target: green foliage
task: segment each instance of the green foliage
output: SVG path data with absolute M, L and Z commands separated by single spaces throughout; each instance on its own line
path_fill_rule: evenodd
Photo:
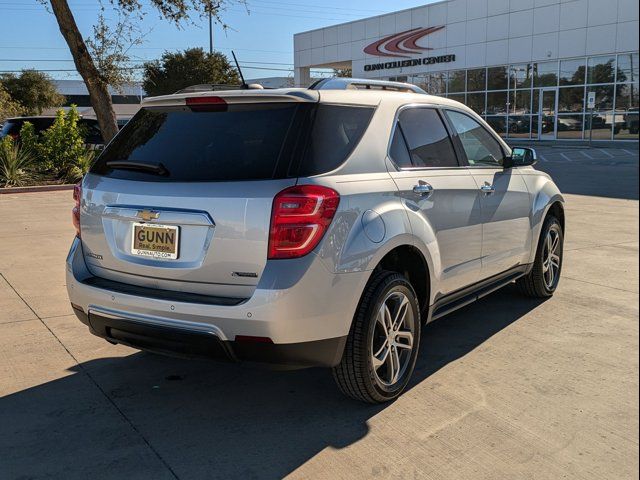
M 55 86 L 49 77 L 44 73 L 34 70 L 23 70 L 19 76 L 10 73 L 0 75 L 0 83 L 9 94 L 13 101 L 21 104 L 25 114 L 30 115 L 40 115 L 45 108 L 61 106 L 65 101 L 65 97 L 57 92 Z
M 19 133 L 20 143 L 22 147 L 36 153 L 39 147 L 39 137 L 35 130 L 34 125 L 30 122 L 26 121 L 21 128 Z
M 35 158 L 32 151 L 19 145 L 6 135 L 0 142 L 0 185 L 7 187 L 16 186 L 22 186 L 33 180 L 34 175 L 31 169 Z
M 43 161 L 43 167 L 48 170 L 53 170 L 61 177 L 65 177 L 74 166 L 77 166 L 78 160 L 83 154 L 85 150 L 85 146 L 81 131 L 78 124 L 79 115 L 74 105 L 66 114 L 61 108 L 57 113 L 55 121 L 52 126 L 43 133 L 40 143 L 39 150 L 40 157 Z
M 21 104 L 12 98 L 8 91 L 4 87 L 0 81 L 0 122 L 7 118 L 18 116 L 22 115 L 24 110 Z
M 217 84 L 236 85 L 240 82 L 238 75 L 224 54 L 217 52 L 212 54 L 206 53 L 200 48 L 194 48 L 175 53 L 165 52 L 159 61 L 148 62 L 144 64 L 143 83 L 144 90 L 151 96 L 170 94 L 189 86 L 199 84 Z
M 65 173 L 64 179 L 66 183 L 76 183 L 88 172 L 95 159 L 98 155 L 99 151 L 92 148 L 86 147 L 77 159 L 75 164 L 68 170 Z

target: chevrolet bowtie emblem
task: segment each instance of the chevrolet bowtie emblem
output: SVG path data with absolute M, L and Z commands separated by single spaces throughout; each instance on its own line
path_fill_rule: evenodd
M 136 215 L 139 218 L 145 221 L 148 221 L 153 220 L 159 218 L 160 214 L 160 213 L 156 211 L 146 210 L 139 210 Z

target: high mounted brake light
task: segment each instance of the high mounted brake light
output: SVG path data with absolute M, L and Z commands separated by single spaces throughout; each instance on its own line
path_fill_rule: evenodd
M 326 187 L 314 185 L 301 185 L 288 188 L 278 193 L 274 199 L 272 210 L 268 259 L 298 258 L 306 255 L 316 247 L 326 232 L 336 212 L 339 202 L 339 194 L 334 190 Z
M 215 96 L 204 96 L 202 97 L 187 97 L 185 100 L 186 105 L 193 111 L 226 111 L 228 104 L 223 98 Z

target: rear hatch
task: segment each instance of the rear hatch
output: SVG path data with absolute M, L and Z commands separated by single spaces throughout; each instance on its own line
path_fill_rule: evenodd
M 285 188 L 295 185 L 303 158 L 317 157 L 308 146 L 313 142 L 311 124 L 322 116 L 334 123 L 336 108 L 348 120 L 356 115 L 360 126 L 349 148 L 353 147 L 368 125 L 372 110 L 336 106 L 327 114 L 321 113 L 315 98 L 275 95 L 256 98 L 239 95 L 235 97 L 193 97 L 189 100 L 150 102 L 130 121 L 107 147 L 84 180 L 81 218 L 82 244 L 88 268 L 95 276 L 138 286 L 224 297 L 247 298 L 251 296 L 267 262 L 271 210 L 274 197 Z M 340 155 L 345 159 L 348 153 L 342 141 Z M 331 144 L 330 139 L 316 140 L 317 144 Z

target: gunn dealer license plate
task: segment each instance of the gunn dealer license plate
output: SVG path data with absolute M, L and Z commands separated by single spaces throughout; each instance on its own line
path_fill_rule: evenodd
M 179 233 L 179 227 L 173 226 L 154 224 L 134 223 L 132 226 L 132 245 L 131 250 L 132 254 L 146 257 L 166 259 L 178 259 Z

